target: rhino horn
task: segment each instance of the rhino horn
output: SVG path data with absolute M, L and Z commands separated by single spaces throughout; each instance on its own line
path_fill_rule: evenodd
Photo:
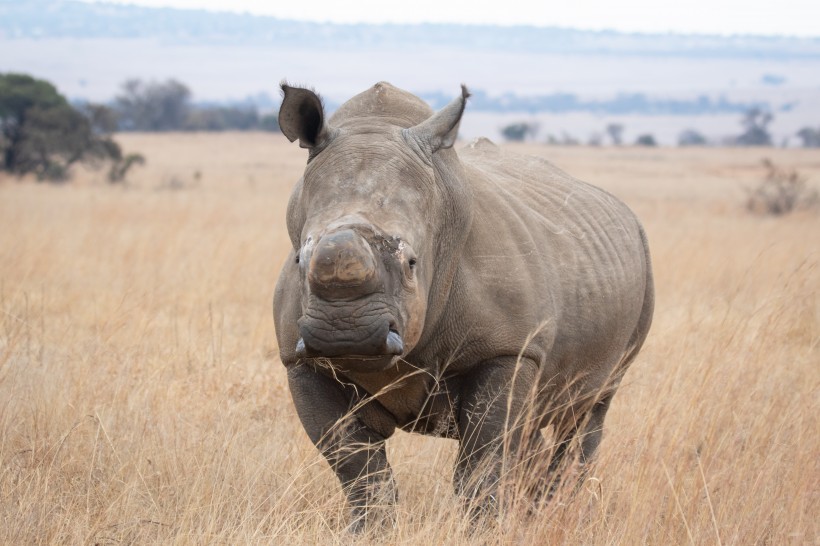
M 426 120 L 417 125 L 404 130 L 405 136 L 415 141 L 430 153 L 434 153 L 439 150 L 452 147 L 456 140 L 460 121 L 466 105 L 466 101 L 470 94 L 465 85 L 461 85 L 461 95 Z
M 308 268 L 308 279 L 312 292 L 328 300 L 369 294 L 378 289 L 377 266 L 375 257 L 369 244 L 352 230 L 346 229 L 322 237 L 313 252 Z
M 300 147 L 311 149 L 316 147 L 332 133 L 326 125 L 324 111 L 321 98 L 315 93 L 308 89 L 290 86 L 282 82 L 281 87 L 284 96 L 278 117 L 279 126 L 283 134 L 292 142 L 298 139 Z

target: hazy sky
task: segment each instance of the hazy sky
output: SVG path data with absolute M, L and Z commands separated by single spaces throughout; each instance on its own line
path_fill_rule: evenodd
M 121 3 L 184 8 L 201 8 L 213 10 L 243 11 L 291 19 L 340 22 L 452 22 L 459 23 L 522 24 L 631 31 L 733 34 L 779 34 L 805 36 L 820 36 L 820 0 L 574 0 L 570 2 L 557 2 L 518 0 L 496 0 L 492 2 L 435 0 L 172 0 L 106 0 Z

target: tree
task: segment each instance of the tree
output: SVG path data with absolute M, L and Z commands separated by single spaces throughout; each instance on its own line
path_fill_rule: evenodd
M 656 147 L 657 143 L 653 135 L 649 134 L 641 134 L 637 139 L 635 144 L 638 146 L 651 147 Z
M 744 128 L 744 132 L 735 139 L 736 144 L 743 146 L 771 146 L 772 142 L 771 135 L 768 130 L 768 125 L 773 119 L 773 115 L 758 108 L 752 108 L 745 113 L 741 123 Z
M 506 126 L 501 129 L 502 136 L 509 141 L 519 142 L 524 141 L 527 136 L 533 137 L 534 138 L 538 130 L 538 123 L 517 122 Z
M 648 133 L 640 136 L 635 141 L 635 146 L 646 146 L 651 148 L 658 145 L 658 142 L 654 139 L 656 138 Z
M 699 132 L 693 129 L 687 129 L 678 134 L 678 146 L 702 146 L 707 144 L 707 139 Z
M 122 155 L 119 146 L 105 134 L 98 134 L 88 117 L 70 105 L 51 83 L 27 75 L 10 73 L 0 75 L 0 151 L 2 155 L 2 169 L 18 175 L 33 173 L 41 180 L 59 181 L 67 178 L 69 167 L 78 162 L 98 162 L 104 160 L 114 160 Z
M 191 109 L 185 121 L 183 129 L 195 131 L 222 131 L 230 129 L 244 131 L 254 129 L 259 126 L 259 115 L 255 108 L 243 107 L 235 107 L 215 106 L 206 108 L 202 107 Z
M 606 126 L 606 131 L 612 141 L 613 145 L 618 146 L 622 145 L 622 138 L 624 127 L 621 123 L 611 123 Z
M 24 133 L 30 110 L 36 106 L 41 109 L 56 108 L 64 108 L 68 105 L 51 84 L 41 80 L 36 80 L 28 75 L 12 73 L 8 74 L 0 74 L 0 132 L 0 149 L 3 159 L 3 169 L 13 172 L 19 172 L 19 164 L 25 159 L 21 157 L 21 145 L 24 137 Z
M 280 129 L 278 121 L 278 112 L 274 113 L 268 114 L 261 116 L 260 121 L 260 127 L 263 131 L 276 132 L 280 132 Z
M 87 102 L 78 105 L 77 109 L 87 117 L 91 124 L 94 131 L 99 134 L 110 134 L 116 131 L 118 127 L 119 121 L 116 111 L 107 105 Z
M 122 86 L 122 93 L 115 98 L 116 107 L 120 117 L 120 125 L 122 129 L 138 131 L 170 131 L 183 129 L 189 112 L 189 104 L 191 93 L 187 86 L 176 80 L 170 79 L 165 82 L 146 82 L 136 79 L 132 79 L 125 82 Z
M 820 147 L 820 128 L 816 129 L 807 126 L 799 130 L 796 134 L 799 138 L 803 141 L 802 146 L 806 148 L 813 148 Z
M 129 171 L 135 165 L 145 165 L 145 158 L 141 154 L 135 153 L 128 154 L 124 156 L 120 153 L 116 160 L 112 164 L 107 177 L 109 182 L 113 184 L 124 182 Z

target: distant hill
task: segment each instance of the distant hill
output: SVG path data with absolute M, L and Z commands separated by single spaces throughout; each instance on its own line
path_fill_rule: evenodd
M 501 126 L 524 121 L 559 139 L 565 136 L 594 140 L 609 123 L 623 124 L 628 141 L 650 132 L 662 143 L 674 143 L 680 131 L 695 128 L 716 142 L 737 132 L 742 114 L 754 107 L 774 114 L 771 130 L 777 142 L 788 142 L 800 128 L 820 124 L 820 38 L 623 33 L 526 26 L 511 27 L 445 24 L 336 24 L 301 22 L 248 14 L 160 8 L 66 0 L 0 0 L 0 72 L 23 72 L 51 81 L 71 100 L 112 101 L 128 78 L 162 81 L 172 78 L 187 84 L 195 102 L 202 104 L 251 106 L 268 113 L 279 106 L 279 81 L 311 85 L 321 92 L 330 111 L 355 94 L 383 79 L 420 96 L 436 109 L 451 100 L 464 82 L 471 89 L 470 114 L 461 125 L 461 136 L 499 135 Z
M 91 4 L 70 0 L 0 0 L 0 38 L 156 38 L 182 43 L 248 45 L 299 45 L 303 47 L 393 48 L 428 46 L 441 46 L 501 52 L 694 57 L 820 59 L 820 37 L 814 38 L 661 34 L 645 34 L 520 26 L 511 27 L 441 24 L 386 25 L 313 23 L 284 20 L 273 17 L 210 11 L 144 7 L 102 3 Z

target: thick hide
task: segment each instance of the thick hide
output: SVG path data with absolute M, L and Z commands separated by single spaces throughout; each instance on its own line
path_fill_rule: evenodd
M 532 493 L 548 495 L 566 453 L 574 451 L 582 464 L 589 461 L 597 448 L 606 411 L 619 382 L 644 341 L 650 327 L 654 299 L 649 255 L 644 231 L 632 212 L 611 194 L 573 178 L 542 159 L 509 153 L 483 138 L 456 152 L 453 147 L 468 95 L 467 90 L 436 114 L 419 98 L 382 82 L 346 102 L 329 120 L 313 91 L 285 86 L 279 122 L 286 137 L 309 150 L 308 164 L 289 201 L 287 225 L 293 248 L 277 282 L 274 307 L 277 338 L 297 411 L 306 431 L 337 473 L 352 506 L 352 529 L 390 517 L 389 506 L 397 496 L 383 443 L 397 428 L 456 439 L 460 447 L 453 485 L 472 510 L 494 508 L 508 468 L 531 468 Z M 553 445 L 547 445 L 538 430 L 552 424 Z

